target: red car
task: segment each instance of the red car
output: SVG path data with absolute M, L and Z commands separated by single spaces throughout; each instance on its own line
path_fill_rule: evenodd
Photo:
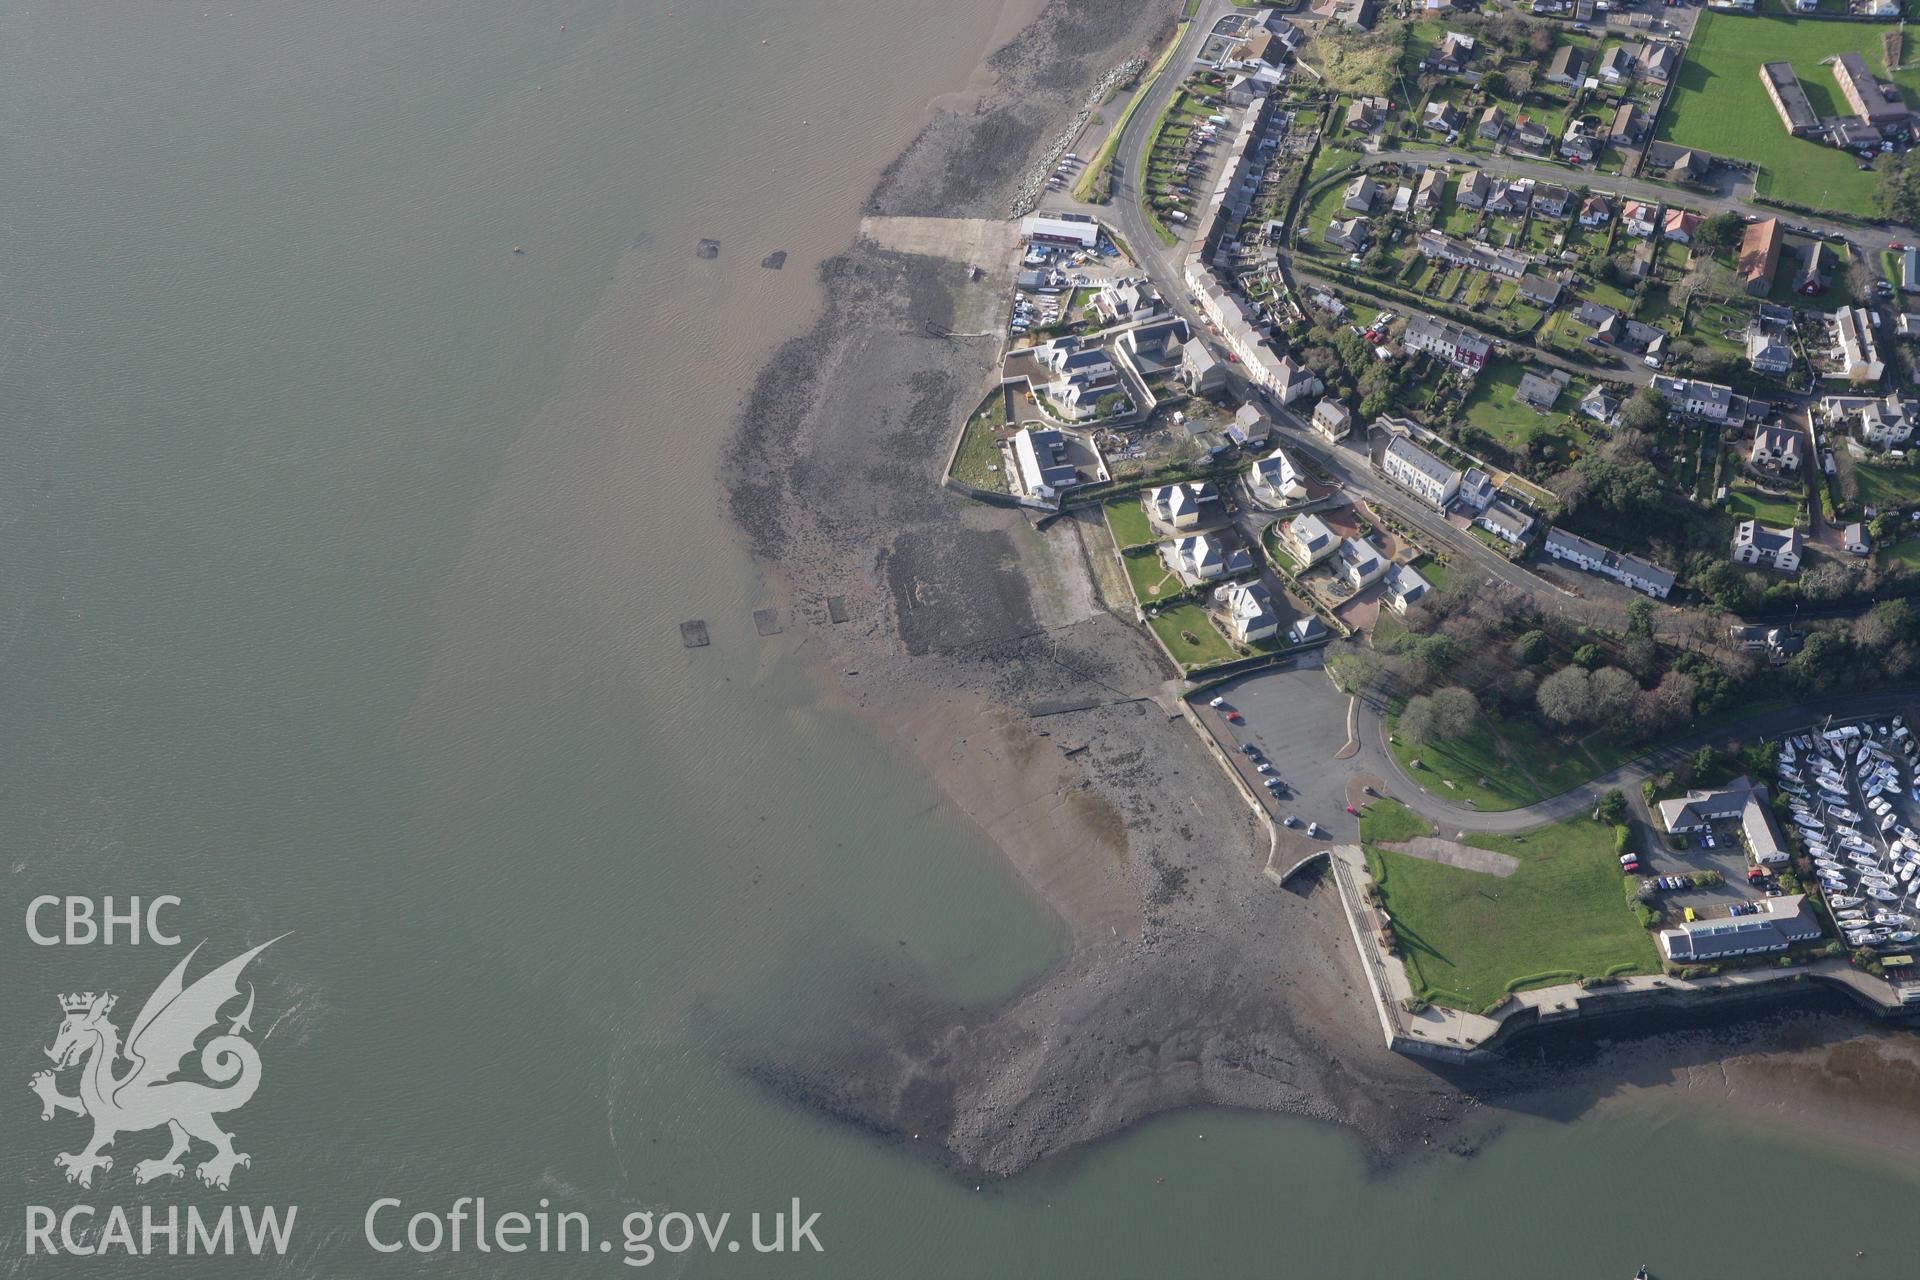
M 1346 811 L 1351 815 L 1357 816 L 1357 809 L 1350 804 L 1346 806 Z
M 1636 874 L 1640 872 L 1641 868 L 1641 864 L 1637 861 L 1629 863 L 1623 864 L 1622 869 L 1623 874 Z
M 1244 718 L 1240 712 L 1230 710 L 1225 713 L 1227 720 L 1231 723 L 1242 723 Z

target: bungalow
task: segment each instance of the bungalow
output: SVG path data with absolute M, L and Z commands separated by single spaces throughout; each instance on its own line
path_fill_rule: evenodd
M 1177 529 L 1192 528 L 1206 515 L 1205 507 L 1218 504 L 1218 496 L 1211 484 L 1203 481 L 1163 486 L 1150 490 L 1147 496 L 1148 514 L 1167 527 Z
M 1476 125 L 1476 137 L 1481 141 L 1497 142 L 1503 137 L 1508 126 L 1508 117 L 1499 107 L 1490 105 L 1481 112 Z
M 1764 295 L 1770 291 L 1777 268 L 1784 238 L 1783 230 L 1777 218 L 1767 218 L 1749 225 L 1744 232 L 1737 264 L 1737 273 L 1743 288 L 1750 295 Z
M 1542 548 L 1547 555 L 1589 572 L 1611 578 L 1657 599 L 1666 599 L 1676 580 L 1673 573 L 1640 558 L 1619 553 L 1554 525 L 1549 530 Z
M 1862 556 L 1869 554 L 1871 550 L 1870 536 L 1862 523 L 1854 522 L 1845 527 L 1842 537 L 1844 549 L 1851 554 Z
M 1571 380 L 1567 372 L 1556 369 L 1544 374 L 1531 370 L 1524 372 L 1514 394 L 1515 401 L 1539 412 L 1549 412 Z
M 1630 235 L 1644 237 L 1652 236 L 1659 226 L 1660 208 L 1659 204 L 1636 201 L 1628 201 L 1622 208 L 1622 227 Z
M 1761 426 L 1757 431 L 1749 452 L 1748 465 L 1768 476 L 1797 475 L 1801 468 L 1800 432 L 1780 427 Z
M 1425 500 L 1437 509 L 1444 510 L 1459 491 L 1462 478 L 1461 472 L 1450 466 L 1403 435 L 1395 434 L 1388 443 L 1382 455 L 1380 469 L 1387 478 Z
M 1451 102 L 1430 102 L 1423 113 L 1422 124 L 1425 129 L 1449 133 L 1454 133 L 1460 128 L 1463 120 L 1461 113 Z
M 1336 443 L 1351 434 L 1353 427 L 1352 414 L 1343 403 L 1330 397 L 1318 401 L 1313 412 L 1311 422 L 1315 432 L 1331 443 Z
M 1331 530 L 1317 515 L 1309 513 L 1297 517 L 1283 525 L 1279 540 L 1282 547 L 1293 561 L 1303 570 L 1312 566 L 1334 553 L 1338 545 Z
M 1636 145 L 1644 134 L 1646 127 L 1646 118 L 1637 105 L 1631 102 L 1623 102 L 1614 112 L 1609 130 L 1609 138 L 1613 143 L 1629 146 Z
M 1756 519 L 1738 522 L 1732 542 L 1730 556 L 1735 563 L 1761 565 L 1785 572 L 1796 572 L 1800 566 L 1802 548 L 1799 531 L 1793 527 L 1777 528 L 1761 525 Z
M 1345 126 L 1350 132 L 1372 133 L 1385 118 L 1389 108 L 1388 99 L 1375 96 L 1364 96 L 1354 100 L 1349 107 L 1345 119 Z
M 1670 208 L 1664 214 L 1662 222 L 1662 233 L 1665 238 L 1684 244 L 1690 244 L 1702 221 L 1701 216 L 1693 212 Z
M 1527 118 L 1519 121 L 1514 128 L 1515 144 L 1523 149 L 1537 153 L 1545 153 L 1552 145 L 1552 133 L 1537 120 Z
M 1909 246 L 1901 253 L 1901 281 L 1900 286 L 1903 292 L 1920 293 L 1920 247 Z
M 1385 601 L 1398 614 L 1405 614 L 1410 606 L 1422 600 L 1432 589 L 1430 583 L 1417 571 L 1405 564 L 1393 564 L 1387 570 L 1385 577 Z
M 1476 41 L 1473 37 L 1449 30 L 1438 47 L 1429 65 L 1435 70 L 1447 73 L 1457 73 L 1463 70 L 1472 59 Z
M 1545 275 L 1531 270 L 1522 277 L 1518 287 L 1519 293 L 1529 301 L 1548 310 L 1557 305 L 1563 291 L 1563 284 L 1560 278 Z
M 1558 47 L 1545 74 L 1545 79 L 1550 83 L 1567 87 L 1571 87 L 1583 79 L 1586 65 L 1586 55 L 1579 46 L 1569 44 Z
M 1261 582 L 1231 583 L 1216 590 L 1214 596 L 1223 613 L 1228 633 L 1239 643 L 1248 644 L 1273 638 L 1277 633 L 1279 626 L 1271 594 Z
M 1758 324 L 1749 327 L 1746 336 L 1746 352 L 1751 367 L 1758 372 L 1774 375 L 1782 375 L 1788 372 L 1793 361 L 1790 346 Z
M 1370 212 L 1380 189 L 1370 177 L 1363 174 L 1354 179 L 1346 188 L 1343 197 L 1343 208 L 1364 214 Z
M 1598 77 L 1612 85 L 1620 85 L 1630 80 L 1641 52 L 1638 46 L 1623 44 L 1610 48 L 1600 61 L 1597 72 Z
M 1619 409 L 1619 400 L 1603 386 L 1597 385 L 1579 400 L 1578 408 L 1581 413 L 1601 423 L 1608 423 L 1613 420 Z
M 1434 166 L 1427 169 L 1421 176 L 1416 187 L 1413 199 L 1413 208 L 1418 211 L 1429 211 L 1437 208 L 1445 188 L 1446 173 L 1444 169 Z
M 1493 184 L 1484 172 L 1477 169 L 1461 177 L 1455 195 L 1456 203 L 1462 207 L 1477 209 L 1484 208 L 1491 193 Z
M 1595 228 L 1606 225 L 1612 218 L 1612 206 L 1608 199 L 1601 195 L 1590 195 L 1583 201 L 1578 217 L 1578 222 L 1582 227 Z
M 1494 500 L 1473 522 L 1513 546 L 1522 546 L 1531 533 L 1535 523 L 1534 518 L 1502 500 Z
M 1669 81 L 1676 72 L 1680 63 L 1679 53 L 1672 45 L 1656 42 L 1648 42 L 1642 57 L 1642 69 L 1650 78 L 1663 82 Z
M 1690 149 L 1681 152 L 1668 167 L 1668 175 L 1679 183 L 1696 185 L 1705 183 L 1710 176 L 1712 165 L 1711 159 L 1703 153 Z
M 1565 219 L 1572 193 L 1568 188 L 1555 183 L 1536 183 L 1532 193 L 1532 210 L 1536 217 L 1545 216 L 1557 219 Z
M 1368 243 L 1369 229 L 1367 221 L 1363 217 L 1332 221 L 1322 237 L 1326 242 L 1354 253 L 1362 252 Z
M 1371 543 L 1363 539 L 1348 538 L 1342 542 L 1339 552 L 1339 573 L 1348 586 L 1356 592 L 1379 580 L 1386 572 L 1388 563 Z

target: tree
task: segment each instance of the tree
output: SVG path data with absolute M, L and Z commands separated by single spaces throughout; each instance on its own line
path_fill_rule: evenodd
M 1588 714 L 1591 676 L 1581 667 L 1569 665 L 1554 672 L 1541 682 L 1536 692 L 1536 701 L 1541 713 L 1554 723 L 1564 727 L 1571 727 L 1583 722 Z
M 1845 567 L 1831 560 L 1824 560 L 1802 574 L 1799 585 L 1802 597 L 1811 602 L 1827 602 L 1838 598 L 1851 590 L 1852 576 Z
M 1629 811 L 1627 798 L 1621 790 L 1614 788 L 1604 794 L 1597 806 L 1597 814 L 1599 821 L 1609 824 L 1620 824 L 1627 821 Z
M 1635 697 L 1633 711 L 1634 724 L 1643 735 L 1651 737 L 1690 720 L 1693 715 L 1696 679 L 1683 671 L 1673 670 L 1666 673 L 1655 689 L 1643 691 Z
M 1599 668 L 1605 660 L 1605 653 L 1597 644 L 1589 643 L 1581 646 L 1574 651 L 1573 660 L 1576 664 L 1590 672 Z
M 1733 212 L 1721 212 L 1705 219 L 1695 231 L 1694 240 L 1711 250 L 1722 250 L 1730 248 L 1744 236 L 1744 222 Z
M 1554 29 L 1544 24 L 1533 24 L 1528 33 L 1528 48 L 1535 58 L 1544 58 L 1553 53 L 1556 37 Z
M 1881 602 L 1854 623 L 1854 641 L 1865 648 L 1876 651 L 1888 650 L 1908 636 L 1912 629 L 1913 617 L 1911 605 L 1904 598 Z
M 1348 695 L 1357 695 L 1371 683 L 1383 664 L 1383 659 L 1371 650 L 1350 646 L 1328 657 L 1327 666 L 1337 686 Z
M 1652 637 L 1653 633 L 1654 606 L 1651 601 L 1643 597 L 1636 596 L 1628 605 L 1626 610 L 1628 619 L 1627 634 L 1632 637 Z
M 1879 214 L 1894 221 L 1911 224 L 1920 221 L 1920 166 L 1909 156 L 1888 157 L 1882 162 L 1880 178 L 1873 196 L 1874 207 Z
M 1407 702 L 1400 715 L 1397 732 L 1404 739 L 1415 744 L 1423 744 L 1433 741 L 1438 737 L 1435 711 L 1432 699 L 1425 695 L 1417 695 Z
M 1532 91 L 1534 84 L 1534 71 L 1530 68 L 1522 66 L 1508 69 L 1502 73 L 1502 81 L 1509 97 L 1517 101 L 1525 99 Z
M 1710 743 L 1699 748 L 1692 758 L 1692 771 L 1696 782 L 1713 776 L 1721 769 L 1721 755 Z
M 1456 686 L 1451 686 L 1437 691 L 1431 699 L 1434 732 L 1438 738 L 1451 739 L 1465 735 L 1472 729 L 1479 712 L 1478 704 L 1470 690 Z
M 1511 650 L 1513 659 L 1518 663 L 1525 665 L 1536 665 L 1546 660 L 1550 651 L 1549 641 L 1545 632 L 1536 629 L 1526 632 L 1514 641 Z
M 1656 432 L 1665 421 L 1668 411 L 1668 406 L 1664 396 L 1648 387 L 1635 392 L 1622 406 L 1620 414 L 1620 424 L 1622 428 L 1648 433 Z
M 1589 682 L 1590 720 L 1596 723 L 1610 725 L 1623 725 L 1629 716 L 1636 696 L 1641 692 L 1638 683 L 1631 674 L 1617 667 L 1607 666 L 1593 672 Z

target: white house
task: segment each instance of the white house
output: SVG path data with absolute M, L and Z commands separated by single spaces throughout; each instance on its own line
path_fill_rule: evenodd
M 1653 388 L 1664 398 L 1672 411 L 1683 415 L 1724 422 L 1730 414 L 1733 394 L 1731 387 L 1695 379 L 1675 378 L 1662 375 L 1652 379 Z
M 1732 542 L 1731 557 L 1735 563 L 1759 565 L 1787 572 L 1797 571 L 1800 566 L 1802 546 L 1798 530 L 1794 528 L 1775 528 L 1762 525 L 1755 519 L 1738 523 Z
M 1248 482 L 1250 493 L 1261 504 L 1272 507 L 1279 507 L 1303 500 L 1308 492 L 1300 475 L 1290 458 L 1283 449 L 1276 448 L 1270 455 L 1257 461 L 1249 473 Z
M 1280 538 L 1282 546 L 1303 571 L 1334 553 L 1338 545 L 1332 532 L 1318 516 L 1310 513 L 1295 518 L 1284 525 Z
M 1410 606 L 1417 603 L 1431 591 L 1431 586 L 1423 576 L 1407 565 L 1396 564 L 1389 567 L 1385 579 L 1387 584 L 1385 598 L 1388 605 L 1397 613 L 1404 614 Z
M 1071 458 L 1071 449 L 1065 433 L 1053 428 L 1035 429 L 1030 427 L 1019 430 L 1012 439 L 1016 473 L 1022 489 L 1031 497 L 1051 500 L 1064 490 L 1087 482 Z M 1104 473 L 1094 479 L 1105 479 Z
M 1444 509 L 1459 491 L 1462 479 L 1461 472 L 1449 466 L 1405 436 L 1395 435 L 1388 443 L 1382 456 L 1381 470 L 1390 480 L 1427 501 L 1437 509 Z
M 1549 528 L 1542 548 L 1549 556 L 1586 571 L 1610 578 L 1657 599 L 1666 599 L 1677 579 L 1672 572 L 1637 557 L 1622 554 L 1556 526 Z
M 1364 539 L 1347 538 L 1341 543 L 1339 554 L 1339 570 L 1344 581 L 1355 591 L 1365 588 L 1385 575 L 1388 564 L 1371 543 Z
M 1353 416 L 1344 404 L 1331 398 L 1324 398 L 1316 404 L 1312 417 L 1312 426 L 1317 433 L 1330 442 L 1336 443 L 1350 434 L 1353 428 Z
M 1189 528 L 1199 523 L 1206 513 L 1205 509 L 1219 500 L 1211 484 L 1203 481 L 1167 485 L 1151 490 L 1148 495 L 1148 512 L 1152 517 L 1168 527 L 1178 529 Z
M 1475 518 L 1475 524 L 1514 546 L 1521 546 L 1531 533 L 1535 522 L 1533 517 L 1521 511 L 1502 500 L 1496 500 Z
M 1433 351 L 1461 369 L 1476 371 L 1484 366 L 1491 348 L 1487 340 L 1454 324 L 1423 315 L 1416 315 L 1409 320 L 1402 337 L 1403 349 L 1409 352 Z
M 1227 554 L 1224 546 L 1218 539 L 1206 534 L 1195 534 L 1160 544 L 1163 560 L 1188 585 L 1211 580 L 1224 576 L 1228 572 Z
M 1221 609 L 1228 632 L 1237 641 L 1244 644 L 1269 639 L 1277 634 L 1279 626 L 1271 595 L 1262 583 L 1254 581 L 1245 583 L 1232 583 L 1217 589 L 1214 598 Z

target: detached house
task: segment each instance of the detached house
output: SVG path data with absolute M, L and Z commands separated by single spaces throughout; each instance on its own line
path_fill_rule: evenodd
M 1394 564 L 1388 568 L 1385 577 L 1386 586 L 1385 601 L 1396 613 L 1405 614 L 1409 607 L 1419 602 L 1431 591 L 1431 585 L 1415 570 L 1405 564 Z
M 1612 204 L 1604 195 L 1590 195 L 1583 201 L 1578 217 L 1579 224 L 1583 227 L 1594 228 L 1606 225 L 1613 216 Z
M 1262 583 L 1255 581 L 1246 583 L 1231 583 L 1216 590 L 1214 599 L 1220 605 L 1228 631 L 1236 641 L 1246 644 L 1273 638 L 1278 632 L 1279 626 L 1271 595 Z
M 1662 222 L 1662 233 L 1665 238 L 1689 245 L 1702 220 L 1698 214 L 1683 210 L 1670 208 L 1665 213 Z
M 1317 515 L 1306 514 L 1289 521 L 1283 526 L 1280 541 L 1283 548 L 1302 570 L 1311 567 L 1335 552 L 1338 544 L 1331 530 Z
M 1762 426 L 1757 432 L 1749 453 L 1749 466 L 1767 475 L 1797 475 L 1801 468 L 1800 432 L 1778 427 Z
M 1476 125 L 1476 136 L 1480 141 L 1498 142 L 1504 135 L 1508 126 L 1508 117 L 1499 107 L 1490 105 L 1481 112 Z
M 1356 178 L 1346 187 L 1343 198 L 1343 208 L 1364 214 L 1370 212 L 1377 196 L 1379 189 L 1370 176 L 1362 174 Z
M 1342 578 L 1352 590 L 1357 591 L 1369 586 L 1385 575 L 1388 565 L 1373 545 L 1364 539 L 1347 538 L 1341 545 L 1339 552 L 1339 570 Z
M 1802 548 L 1799 532 L 1794 528 L 1775 528 L 1762 525 L 1755 519 L 1738 523 L 1732 542 L 1731 559 L 1736 563 L 1766 566 L 1784 572 L 1796 572 L 1800 566 Z
M 1329 397 L 1323 399 L 1316 404 L 1312 417 L 1312 426 L 1316 432 L 1331 443 L 1336 443 L 1351 434 L 1353 427 L 1353 416 L 1343 403 Z
M 1660 205 L 1637 201 L 1629 201 L 1621 208 L 1622 227 L 1630 235 L 1641 237 L 1651 237 L 1659 226 Z
M 1554 54 L 1544 78 L 1550 83 L 1567 87 L 1577 84 L 1584 76 L 1586 57 L 1584 51 L 1576 45 L 1561 45 Z
M 1452 134 L 1462 126 L 1463 118 L 1459 110 L 1451 102 L 1430 102 L 1426 108 L 1422 120 L 1423 128 Z
M 1522 546 L 1533 531 L 1535 522 L 1533 517 L 1519 510 L 1503 500 L 1495 499 L 1475 519 L 1474 523 L 1512 546 Z
M 1792 356 L 1790 347 L 1777 336 L 1758 325 L 1751 325 L 1746 336 L 1746 351 L 1751 367 L 1760 372 L 1775 375 L 1783 375 L 1791 368 Z
M 1206 508 L 1218 504 L 1217 494 L 1210 483 L 1202 481 L 1169 485 L 1150 490 L 1147 496 L 1148 513 L 1166 527 L 1177 529 L 1191 528 L 1206 516 Z

